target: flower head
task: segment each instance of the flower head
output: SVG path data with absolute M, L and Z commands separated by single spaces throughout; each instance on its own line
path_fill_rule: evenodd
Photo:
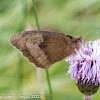
M 71 75 L 71 78 L 74 79 L 79 79 L 81 78 L 84 82 L 87 81 L 91 80 L 93 83 L 97 84 L 99 83 L 100 85 L 100 40 L 94 40 L 96 41 L 91 41 L 86 43 L 84 47 L 83 43 L 82 46 L 79 50 L 74 50 L 77 52 L 74 54 L 66 60 L 66 61 L 70 63 L 70 65 L 68 73 L 72 74 Z
M 87 84 L 88 83 L 87 87 L 88 85 L 89 87 L 90 82 L 93 86 L 94 84 L 94 87 L 99 85 L 100 83 L 100 40 L 96 40 L 94 41 L 86 42 L 86 44 L 84 45 L 82 44 L 81 48 L 78 50 L 74 50 L 77 52 L 75 53 L 70 57 L 66 60 L 70 64 L 68 72 L 69 73 L 71 74 L 71 78 L 74 79 L 78 80 L 77 81 L 77 85 L 79 86 L 79 83 L 82 84 L 80 83 L 85 84 L 83 83 Z

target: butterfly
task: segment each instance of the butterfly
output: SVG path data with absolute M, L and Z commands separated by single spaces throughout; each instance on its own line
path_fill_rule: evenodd
M 36 66 L 37 67 L 44 68 L 42 69 L 47 69 L 53 64 L 64 59 L 68 56 L 72 54 L 74 51 L 75 53 L 75 49 L 79 49 L 82 42 L 82 37 L 76 37 L 76 38 L 69 35 L 64 35 L 66 34 L 56 32 L 42 31 L 33 30 L 31 31 L 20 32 L 11 36 L 10 39 L 11 44 L 15 47 L 21 52 L 22 52 L 23 56 L 27 58 L 29 61 L 30 62 Z

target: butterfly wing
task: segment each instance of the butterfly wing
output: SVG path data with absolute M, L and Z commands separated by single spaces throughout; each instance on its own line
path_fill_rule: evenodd
M 37 31 L 33 30 L 35 31 L 29 31 L 18 33 L 12 36 L 11 36 L 10 40 L 13 45 L 22 52 L 22 53 L 30 62 L 34 64 L 38 67 L 44 68 L 45 69 L 49 68 L 52 64 L 65 58 L 74 52 L 75 47 L 76 48 L 78 49 L 80 46 L 81 41 L 82 43 L 81 39 L 82 40 L 81 38 L 74 38 L 68 35 L 65 35 L 61 33 L 52 32 L 44 31 Z

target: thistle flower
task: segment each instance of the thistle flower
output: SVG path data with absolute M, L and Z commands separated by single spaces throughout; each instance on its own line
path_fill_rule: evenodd
M 86 42 L 85 46 L 82 44 L 81 48 L 79 50 L 75 50 L 76 53 L 75 53 L 70 57 L 66 60 L 70 64 L 68 72 L 69 73 L 71 74 L 71 78 L 74 80 L 75 78 L 77 81 L 77 85 L 80 91 L 85 94 L 87 95 L 91 95 L 97 92 L 100 82 L 100 40 L 96 40 L 94 41 Z

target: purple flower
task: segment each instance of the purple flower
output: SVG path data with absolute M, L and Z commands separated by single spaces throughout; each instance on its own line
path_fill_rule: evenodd
M 81 48 L 79 50 L 75 50 L 76 53 L 75 53 L 70 57 L 66 60 L 70 64 L 68 72 L 69 73 L 71 74 L 71 78 L 74 79 L 80 80 L 78 79 L 80 79 L 84 82 L 90 82 L 88 81 L 92 80 L 90 81 L 96 85 L 100 84 L 100 40 L 96 40 L 94 41 L 86 42 L 86 44 L 84 45 L 82 44 Z

